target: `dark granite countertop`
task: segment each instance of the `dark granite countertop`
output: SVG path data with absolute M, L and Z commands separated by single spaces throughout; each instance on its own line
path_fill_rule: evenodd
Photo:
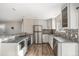
M 53 35 L 55 34 L 51 35 L 48 35 L 52 37 L 52 38 L 56 38 L 54 39 L 58 40 L 58 42 L 62 43 L 66 43 L 69 42 L 67 43 L 71 42 L 75 43 L 79 43 L 79 41 L 76 41 L 69 39 L 68 38 L 57 35 Z
M 30 37 L 27 36 L 23 36 L 25 37 L 16 37 L 13 39 L 6 40 L 1 42 L 2 43 L 18 43 L 22 40 L 24 39 L 28 39 Z

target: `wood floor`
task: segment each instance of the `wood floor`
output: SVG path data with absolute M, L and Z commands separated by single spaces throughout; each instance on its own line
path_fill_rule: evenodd
M 33 44 L 28 50 L 27 54 L 25 55 L 28 56 L 54 56 L 53 52 L 49 44 Z

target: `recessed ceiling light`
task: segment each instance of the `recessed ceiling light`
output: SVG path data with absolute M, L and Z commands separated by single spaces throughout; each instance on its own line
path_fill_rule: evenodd
M 16 11 L 16 9 L 14 8 L 11 9 L 14 11 Z

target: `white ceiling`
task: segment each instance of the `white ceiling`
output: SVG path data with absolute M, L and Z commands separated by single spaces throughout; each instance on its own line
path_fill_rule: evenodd
M 20 20 L 24 17 L 25 18 L 40 19 L 46 19 L 55 17 L 60 13 L 61 9 L 61 5 L 64 5 L 60 3 L 25 3 L 27 4 L 23 3 L 0 3 L 0 19 L 1 21 L 12 20 Z

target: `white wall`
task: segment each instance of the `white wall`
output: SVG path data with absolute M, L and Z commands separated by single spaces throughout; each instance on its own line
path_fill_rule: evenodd
M 34 33 L 33 32 L 33 19 L 27 18 L 26 17 L 23 21 L 22 26 L 23 24 L 22 28 L 22 32 L 26 32 L 30 34 Z
M 3 21 L 5 22 L 0 22 L 0 24 L 5 24 L 5 28 L 6 26 L 5 31 L 6 34 L 10 34 L 21 33 L 21 22 L 17 21 Z M 11 27 L 15 27 L 14 28 L 12 31 Z
M 56 29 L 56 25 L 55 18 L 53 18 L 52 21 L 52 29 Z

